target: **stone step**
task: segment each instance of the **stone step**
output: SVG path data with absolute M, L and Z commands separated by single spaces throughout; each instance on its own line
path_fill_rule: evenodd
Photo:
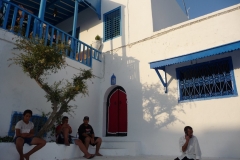
M 124 149 L 126 150 L 125 154 L 122 154 L 122 156 L 125 155 L 133 156 L 140 155 L 141 153 L 141 151 L 140 142 L 130 141 L 103 141 L 101 147 L 101 149 L 106 149 L 104 148 L 111 149 Z M 90 148 L 96 148 L 91 146 Z M 119 156 L 121 156 L 120 154 Z
M 129 154 L 126 149 L 114 148 L 101 148 L 99 152 L 103 155 L 106 156 L 125 156 L 129 155 Z M 95 153 L 95 148 L 89 148 L 89 153 Z

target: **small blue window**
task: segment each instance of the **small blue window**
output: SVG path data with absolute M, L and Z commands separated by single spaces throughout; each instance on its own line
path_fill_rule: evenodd
M 45 123 L 46 123 L 47 119 L 48 118 L 36 115 L 32 115 L 31 119 L 29 120 L 33 122 L 34 126 L 34 133 L 37 134 Z M 23 119 L 23 113 L 19 112 L 14 112 L 11 119 L 11 122 L 8 134 L 8 136 L 12 136 L 12 138 L 15 134 L 15 126 L 17 123 L 19 121 Z M 47 134 L 43 135 L 46 136 L 46 135 Z
M 119 7 L 111 11 L 106 13 L 103 15 L 104 21 L 104 41 L 106 41 L 112 39 L 121 35 L 121 7 Z
M 176 69 L 177 73 L 177 77 L 179 85 L 179 96 L 180 94 L 179 100 L 182 101 L 187 100 L 207 98 L 220 97 L 237 95 L 237 91 L 236 88 L 234 75 L 231 56 L 226 58 L 220 59 L 193 65 L 179 68 Z

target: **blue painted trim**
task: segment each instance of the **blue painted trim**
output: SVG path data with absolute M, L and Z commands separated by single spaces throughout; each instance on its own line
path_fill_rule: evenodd
M 196 52 L 189 54 L 188 54 L 181 56 L 171 58 L 163 60 L 158 61 L 150 62 L 150 68 L 153 69 L 160 68 L 166 66 L 175 64 L 187 61 L 189 61 L 197 59 L 204 58 L 206 57 L 215 55 L 224 53 L 235 50 L 240 49 L 240 41 L 238 41 L 231 43 L 227 44 L 212 48 Z
M 158 70 L 159 69 L 155 69 L 156 72 L 159 78 L 165 89 L 165 93 L 166 93 L 168 92 L 167 87 L 167 80 L 166 73 L 166 69 L 165 68 L 161 70 L 165 71 L 164 72 L 165 76 L 165 83 L 161 75 Z
M 238 95 L 227 95 L 223 96 L 217 96 L 213 97 L 201 98 L 196 99 L 182 100 L 178 100 L 178 103 L 193 102 L 198 101 L 211 100 L 220 99 L 227 98 L 231 98 L 238 97 Z
M 39 10 L 39 15 L 38 13 L 39 20 L 40 18 L 43 22 L 44 18 L 45 11 L 46 5 L 46 0 L 41 0 Z
M 229 57 L 229 62 L 230 70 L 232 71 L 230 71 L 232 82 L 233 88 L 234 86 L 234 91 L 235 95 L 239 95 L 238 94 L 236 83 L 234 74 L 234 70 L 233 66 L 232 57 Z
M 166 87 L 166 83 L 164 82 L 162 77 L 158 70 L 159 69 L 155 69 L 155 70 L 157 74 L 160 79 L 160 80 L 164 87 Z
M 218 59 L 216 60 L 208 61 L 197 64 L 185 66 L 177 68 L 176 69 L 177 84 L 178 88 L 179 95 L 178 102 L 187 102 L 203 100 L 216 99 L 230 97 L 234 97 L 238 96 L 238 94 L 235 80 L 234 71 L 232 60 L 232 57 L 226 57 L 224 58 Z M 179 86 L 180 80 L 180 76 L 179 72 L 184 69 L 189 68 L 201 66 L 208 63 L 216 63 L 224 60 L 227 60 L 230 68 L 230 72 L 232 84 L 232 86 L 234 93 L 230 95 L 223 95 L 207 97 L 195 98 L 186 100 L 182 100 L 182 91 Z
M 107 42 L 115 39 L 121 37 L 121 35 L 119 35 L 117 36 L 112 38 L 104 41 L 102 42 Z M 121 33 L 121 32 L 120 31 L 120 33 Z
M 103 42 L 108 42 L 106 41 L 113 40 L 115 38 L 122 36 L 122 15 L 121 6 L 120 6 L 116 8 L 103 14 Z M 105 17 L 109 14 L 110 14 L 115 11 L 118 10 L 119 10 L 120 14 L 120 35 L 116 36 L 106 40 L 105 35 L 105 20 L 106 18 Z

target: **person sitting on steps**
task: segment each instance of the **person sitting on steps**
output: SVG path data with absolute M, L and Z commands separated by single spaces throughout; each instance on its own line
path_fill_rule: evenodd
M 192 127 L 188 126 L 187 125 L 184 129 L 185 135 L 180 138 L 179 141 L 179 147 L 182 154 L 182 155 L 176 158 L 175 160 L 200 160 L 201 158 L 201 152 L 197 137 L 193 135 L 193 131 Z
M 61 144 L 65 144 L 66 146 L 70 146 L 70 144 L 72 141 L 71 136 L 70 134 L 72 133 L 72 129 L 68 123 L 68 117 L 66 116 L 65 115 L 62 119 L 62 124 L 58 125 L 56 129 L 56 143 Z M 90 154 L 87 150 L 83 143 L 81 142 L 83 141 L 76 139 L 78 140 L 74 140 L 76 145 L 78 145 L 78 146 L 83 153 L 84 153 L 85 157 L 85 158 L 90 159 L 94 157 L 94 155 Z
M 80 126 L 78 130 L 79 138 L 85 145 L 85 146 L 88 151 L 89 144 L 92 144 L 90 145 L 95 146 L 96 144 L 96 148 L 95 155 L 98 156 L 102 156 L 99 152 L 100 147 L 102 142 L 102 139 L 99 137 L 95 137 L 93 128 L 92 127 L 89 123 L 89 117 L 87 116 L 85 116 L 83 120 L 83 122 Z
M 40 138 L 36 137 L 34 137 L 34 125 L 30 120 L 30 119 L 32 116 L 32 111 L 30 110 L 25 110 L 23 114 L 23 120 L 21 120 L 16 124 L 15 129 L 14 143 L 16 144 L 16 148 L 20 156 L 20 160 L 29 160 L 29 157 L 35 152 L 39 150 L 46 145 L 46 141 Z M 23 147 L 24 143 L 26 143 L 30 145 L 36 145 L 34 148 L 27 153 L 25 154 L 23 154 Z

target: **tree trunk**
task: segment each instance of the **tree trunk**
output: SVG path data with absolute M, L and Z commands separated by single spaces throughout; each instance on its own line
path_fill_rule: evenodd
M 59 111 L 54 110 L 51 114 L 47 121 L 44 125 L 40 130 L 37 135 L 37 137 L 43 137 L 43 135 L 51 129 L 59 116 L 61 116 L 64 112 L 62 106 Z M 54 108 L 55 110 L 55 107 Z

